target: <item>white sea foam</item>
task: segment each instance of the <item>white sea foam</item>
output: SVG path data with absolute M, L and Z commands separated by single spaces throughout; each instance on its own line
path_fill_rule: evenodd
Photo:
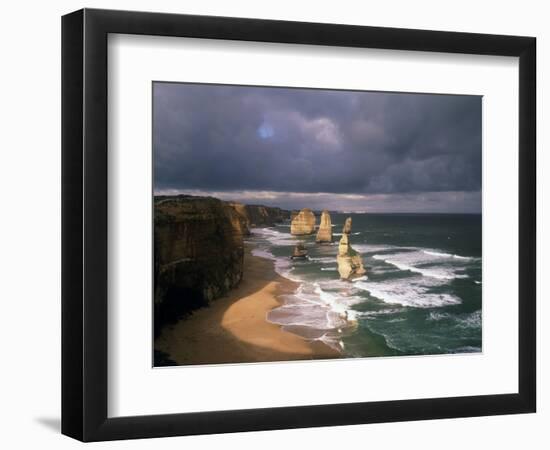
M 426 286 L 422 279 L 407 278 L 401 279 L 388 280 L 380 282 L 358 282 L 353 285 L 368 292 L 373 296 L 386 303 L 395 304 L 400 304 L 404 306 L 423 308 L 437 307 L 462 303 L 459 298 L 451 294 L 430 292 L 430 286 Z
M 387 308 L 389 309 L 385 309 L 374 311 L 367 311 L 357 312 L 357 315 L 361 317 L 373 317 L 385 315 L 398 313 L 402 311 L 402 309 L 394 308 Z
M 370 268 L 368 272 L 370 273 L 368 274 L 383 274 L 391 272 L 395 272 L 399 270 L 398 269 L 392 265 L 387 265 L 385 266 L 379 265 L 371 267 Z
M 471 313 L 458 314 L 444 313 L 437 312 L 433 311 L 429 313 L 427 320 L 434 321 L 441 321 L 443 320 L 453 322 L 455 326 L 462 328 L 480 328 L 482 319 L 481 310 L 478 310 Z
M 467 260 L 471 260 L 478 259 L 478 258 L 463 256 L 458 255 L 454 254 L 453 253 L 453 258 L 458 259 Z
M 433 312 L 430 312 L 427 318 L 427 320 L 434 321 L 438 321 L 447 319 L 451 316 L 450 315 L 449 313 L 444 313 L 432 311 Z
M 278 274 L 287 279 L 299 283 L 303 281 L 300 277 L 290 274 L 294 269 L 290 264 L 288 260 L 280 258 L 275 259 L 275 270 Z
M 482 320 L 481 310 L 478 310 L 472 313 L 460 315 L 456 317 L 457 325 L 463 328 L 480 328 Z
M 321 287 L 320 283 L 315 282 L 314 284 L 313 282 L 314 292 L 318 295 L 322 302 L 329 306 L 338 312 L 342 312 L 352 305 L 362 302 L 364 299 L 354 294 L 358 291 L 352 290 L 344 291 L 332 292 L 325 290 Z
M 341 236 L 344 234 L 342 233 L 332 233 L 334 237 L 335 236 Z M 363 233 L 361 232 L 355 232 L 351 233 L 351 235 L 359 235 Z
M 255 256 L 260 257 L 266 259 L 274 260 L 276 259 L 274 255 L 268 250 L 263 248 L 253 248 L 251 252 L 253 256 Z
M 368 253 L 388 251 L 391 251 L 399 249 L 400 250 L 405 249 L 402 247 L 397 247 L 389 245 L 364 244 L 357 244 L 353 243 L 352 246 L 355 250 L 362 254 Z
M 353 284 L 354 283 L 367 280 L 369 278 L 365 275 L 359 277 L 358 278 L 352 279 Z
M 310 329 L 325 330 L 324 340 L 331 339 L 330 333 L 337 335 L 338 331 L 351 326 L 358 318 L 351 306 L 365 300 L 361 296 L 355 295 L 357 291 L 349 288 L 349 284 L 334 280 L 324 282 L 316 282 L 312 283 L 302 282 L 293 295 L 284 296 L 285 303 L 280 307 L 276 308 L 268 313 L 267 319 L 271 322 L 290 328 L 296 332 L 296 327 L 305 327 Z
M 252 233 L 258 237 L 265 239 L 275 246 L 282 246 L 295 245 L 298 241 L 289 233 L 282 232 L 271 228 L 252 228 Z
M 298 283 L 302 281 L 302 279 L 296 276 L 291 274 L 294 268 L 292 267 L 291 260 L 285 257 L 277 257 L 272 254 L 268 249 L 264 248 L 254 248 L 251 252 L 253 256 L 262 257 L 260 258 L 268 259 L 274 262 L 274 266 L 276 273 L 287 279 Z
M 337 351 L 341 351 L 342 349 L 339 344 L 340 342 L 338 339 L 334 337 L 329 335 L 329 333 L 324 333 L 322 336 L 317 339 L 314 339 L 322 342 Z
M 439 252 L 434 251 L 422 250 L 425 254 L 429 255 L 434 256 L 445 258 L 450 258 L 454 256 L 451 254 Z
M 405 252 L 379 255 L 381 254 L 376 254 L 372 256 L 374 259 L 383 261 L 396 267 L 401 270 L 419 273 L 426 277 L 430 277 L 442 280 L 451 280 L 457 278 L 468 278 L 468 275 L 457 273 L 464 270 L 464 265 L 448 264 L 443 264 L 439 261 L 434 259 L 434 255 L 429 254 L 422 250 L 420 251 L 409 251 Z
M 436 250 L 422 250 L 426 255 L 435 256 L 441 258 L 452 258 L 467 261 L 472 260 L 477 258 L 471 257 L 458 255 L 435 251 Z
M 309 259 L 310 261 L 319 263 L 324 264 L 329 264 L 336 263 L 336 257 L 334 256 L 330 256 L 332 257 L 309 257 Z
M 430 308 L 459 304 L 461 299 L 448 292 L 434 292 L 456 278 L 468 278 L 464 271 L 470 265 L 470 261 L 478 258 L 465 257 L 427 248 L 411 247 L 377 244 L 353 243 L 353 248 L 364 255 L 364 259 L 372 258 L 382 262 L 368 261 L 373 266 L 367 276 L 356 279 L 352 283 L 343 281 L 337 276 L 336 255 L 332 247 L 312 247 L 313 243 L 309 240 L 310 252 L 314 254 L 306 261 L 294 262 L 288 257 L 276 256 L 268 249 L 280 246 L 292 246 L 303 241 L 279 229 L 263 228 L 255 229 L 251 240 L 260 246 L 252 250 L 253 255 L 272 260 L 278 274 L 300 284 L 293 294 L 282 296 L 284 303 L 267 314 L 267 320 L 280 325 L 285 329 L 311 340 L 319 340 L 334 348 L 342 350 L 341 337 L 352 331 L 358 318 L 372 318 L 372 324 L 377 316 L 397 313 L 403 311 L 403 307 Z M 474 328 L 481 325 L 481 311 L 476 315 L 438 316 L 432 310 L 429 320 L 450 320 L 453 327 Z M 353 306 L 362 302 L 373 302 L 372 297 L 388 304 L 384 310 L 358 312 Z M 390 272 L 390 276 L 403 276 L 377 281 L 377 272 Z M 407 319 L 400 316 L 387 318 L 389 322 L 401 322 Z M 327 272 L 314 282 L 316 270 Z M 413 273 L 403 274 L 398 271 L 407 271 Z M 284 252 L 275 248 L 274 253 Z M 335 237 L 343 233 L 333 233 Z M 338 246 L 336 240 L 331 245 Z M 462 351 L 476 351 L 466 349 Z
M 358 292 L 355 288 L 353 284 L 341 279 L 338 276 L 337 278 L 320 280 L 316 282 L 323 290 L 330 291 L 337 291 L 341 295 L 348 297 L 348 296 L 353 295 Z

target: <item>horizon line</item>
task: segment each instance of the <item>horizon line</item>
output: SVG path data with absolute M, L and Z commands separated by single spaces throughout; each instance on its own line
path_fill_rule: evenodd
M 454 212 L 444 211 L 395 211 L 391 210 L 387 211 L 342 210 L 327 208 L 311 208 L 310 206 L 306 206 L 299 208 L 290 208 L 277 205 L 268 205 L 261 203 L 253 203 L 236 200 L 230 200 L 222 199 L 218 197 L 210 195 L 195 195 L 181 192 L 169 194 L 165 193 L 157 193 L 153 192 L 153 197 L 174 197 L 183 196 L 199 198 L 213 198 L 225 202 L 239 203 L 248 206 L 259 206 L 271 208 L 278 208 L 285 211 L 300 211 L 304 209 L 310 209 L 315 212 L 320 212 L 326 209 L 329 213 L 344 214 L 374 214 L 413 215 L 411 214 L 422 215 L 436 214 L 443 215 L 482 215 L 482 211 L 458 211 Z

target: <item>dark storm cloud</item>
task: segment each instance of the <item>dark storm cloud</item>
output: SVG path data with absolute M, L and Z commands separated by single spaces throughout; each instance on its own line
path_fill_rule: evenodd
M 432 192 L 479 192 L 481 185 L 481 97 L 463 96 L 383 93 L 159 83 L 154 83 L 154 125 L 153 130 L 155 190 L 250 191 L 294 192 L 305 193 L 404 194 Z

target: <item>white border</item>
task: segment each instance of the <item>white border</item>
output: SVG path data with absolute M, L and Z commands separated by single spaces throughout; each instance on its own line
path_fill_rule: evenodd
M 119 416 L 400 399 L 507 393 L 518 391 L 518 318 L 517 303 L 518 281 L 518 58 L 357 49 L 141 36 L 109 35 L 109 85 L 109 387 L 108 416 Z M 378 358 L 315 362 L 269 363 L 151 369 L 151 260 L 151 190 L 152 186 L 151 145 L 151 80 L 420 92 L 483 94 L 483 354 L 424 357 Z

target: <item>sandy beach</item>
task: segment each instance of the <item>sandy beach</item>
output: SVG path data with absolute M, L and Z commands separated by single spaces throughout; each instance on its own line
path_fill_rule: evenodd
M 252 255 L 250 246 L 245 246 L 244 276 L 238 287 L 226 296 L 213 301 L 210 306 L 195 311 L 192 315 L 181 320 L 174 325 L 165 327 L 155 342 L 155 349 L 165 353 L 179 365 L 257 362 L 340 358 L 340 353 L 319 341 L 308 341 L 298 336 L 282 330 L 280 326 L 265 321 L 267 312 L 281 304 L 277 299 L 279 295 L 293 292 L 297 285 L 291 281 L 282 277 L 275 272 L 272 261 Z

